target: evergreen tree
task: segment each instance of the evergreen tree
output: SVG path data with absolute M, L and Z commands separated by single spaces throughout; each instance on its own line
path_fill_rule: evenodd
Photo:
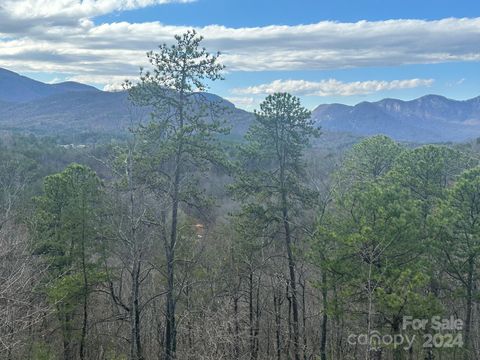
M 310 112 L 301 106 L 299 99 L 287 93 L 276 93 L 269 96 L 260 104 L 260 110 L 255 112 L 255 120 L 246 136 L 247 144 L 243 150 L 242 169 L 238 174 L 234 190 L 237 196 L 244 204 L 243 211 L 254 211 L 257 217 L 264 220 L 267 225 L 276 224 L 277 237 L 283 237 L 285 251 L 288 265 L 289 287 L 292 300 L 293 358 L 299 360 L 301 355 L 300 344 L 299 317 L 299 303 L 297 289 L 296 259 L 294 253 L 295 234 L 298 230 L 295 226 L 295 220 L 312 199 L 312 192 L 304 186 L 305 166 L 303 159 L 303 155 L 312 137 L 317 137 L 319 133 L 310 117 Z
M 175 36 L 176 44 L 169 46 L 165 44 L 160 46 L 158 52 L 150 52 L 146 55 L 153 68 L 151 72 L 142 73 L 138 84 L 127 83 L 130 97 L 135 104 L 152 108 L 152 121 L 146 126 L 141 126 L 138 130 L 142 144 L 141 155 L 144 162 L 144 176 L 162 204 L 155 222 L 160 224 L 166 259 L 167 287 L 165 317 L 166 324 L 165 339 L 165 360 L 171 360 L 175 358 L 177 340 L 176 329 L 175 250 L 177 246 L 181 205 L 188 208 L 205 206 L 208 202 L 199 184 L 197 175 L 205 171 L 211 163 L 222 162 L 223 156 L 218 145 L 218 134 L 226 133 L 221 117 L 225 112 L 223 105 L 207 96 L 204 92 L 207 88 L 207 81 L 221 80 L 223 67 L 218 61 L 218 54 L 212 55 L 199 45 L 203 39 L 193 31 L 189 31 L 180 36 Z
M 37 199 L 36 224 L 37 235 L 36 246 L 36 253 L 42 255 L 49 264 L 50 283 L 46 290 L 51 300 L 57 306 L 57 313 L 62 323 L 64 355 L 65 360 L 74 358 L 75 315 L 78 307 L 82 308 L 82 317 L 80 335 L 80 342 L 78 346 L 79 355 L 82 360 L 86 358 L 86 341 L 88 326 L 88 298 L 95 284 L 101 281 L 102 277 L 97 265 L 98 245 L 98 213 L 101 190 L 101 182 L 92 170 L 84 166 L 76 164 L 71 164 L 63 172 L 46 177 L 44 183 L 44 195 Z
M 452 188 L 447 191 L 447 196 L 440 204 L 434 215 L 433 224 L 437 233 L 437 239 L 435 243 L 445 271 L 458 285 L 462 289 L 461 298 L 465 300 L 464 345 L 466 350 L 465 360 L 470 359 L 474 356 L 472 352 L 472 319 L 475 299 L 478 298 L 477 290 L 478 274 L 478 264 L 480 257 L 480 166 L 463 172 Z

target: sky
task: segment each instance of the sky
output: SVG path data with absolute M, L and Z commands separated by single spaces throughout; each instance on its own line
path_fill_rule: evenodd
M 226 66 L 225 81 L 211 83 L 210 91 L 228 99 L 241 108 L 252 110 L 271 92 L 286 91 L 300 97 L 304 105 L 310 110 L 323 103 L 355 104 L 364 101 L 376 101 L 386 97 L 407 100 L 433 93 L 460 100 L 480 96 L 480 1 L 470 0 L 206 0 L 0 0 L 0 66 L 44 82 L 78 81 L 109 91 L 117 90 L 125 79 L 136 80 L 140 66 L 149 68 L 145 53 L 163 43 L 172 43 L 173 36 L 192 28 L 205 37 L 204 45 L 209 51 L 222 53 L 220 60 Z

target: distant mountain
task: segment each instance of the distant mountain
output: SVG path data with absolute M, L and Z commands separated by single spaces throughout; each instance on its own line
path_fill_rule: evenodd
M 91 86 L 86 85 L 74 82 L 66 82 L 55 84 L 47 84 L 37 81 L 2 68 L 0 68 L 0 101 L 8 102 L 23 103 L 39 99 L 58 94 L 63 94 L 69 92 L 84 91 L 93 92 L 98 92 L 99 90 Z
M 73 82 L 68 82 L 57 84 L 47 84 L 33 80 L 4 69 L 0 69 L 0 129 L 32 132 L 37 134 L 58 135 L 85 133 L 92 133 L 108 135 L 118 135 L 125 134 L 128 128 L 134 123 L 148 119 L 150 110 L 135 107 L 130 103 L 125 92 L 105 92 L 90 86 Z M 243 134 L 246 130 L 252 118 L 252 114 L 237 108 L 230 102 L 216 95 L 207 93 L 198 95 L 202 100 L 218 103 L 230 109 L 228 119 L 231 123 L 233 136 Z
M 429 95 L 410 101 L 405 101 L 394 99 L 386 99 L 376 102 L 363 102 L 353 106 L 338 104 L 319 105 L 312 113 L 313 118 L 323 129 L 330 131 L 349 132 L 353 134 L 365 136 L 377 134 L 384 134 L 401 141 L 422 142 L 420 143 L 433 142 L 462 141 L 480 136 L 480 97 L 462 101 L 458 101 L 435 95 Z
M 73 91 L 53 95 L 28 102 L 18 103 L 11 103 L 0 110 L 0 127 L 13 130 L 24 130 L 35 133 L 44 134 L 62 134 L 74 131 L 79 132 L 111 132 L 117 134 L 125 131 L 129 118 L 128 101 L 125 93 L 114 93 L 99 91 Z
M 66 82 L 58 84 L 46 84 L 0 68 L 0 130 L 7 130 L 49 135 L 69 135 L 94 134 L 104 136 L 123 135 L 132 124 L 149 118 L 149 110 L 135 107 L 131 105 L 125 92 L 106 92 L 87 85 L 73 82 Z M 462 141 L 480 136 L 480 97 L 464 101 L 457 101 L 433 94 L 410 101 L 403 101 L 395 99 L 386 99 L 376 102 L 363 102 L 354 106 L 338 104 L 319 105 L 312 113 L 313 118 L 331 138 L 335 138 L 335 133 L 353 135 L 353 138 L 377 134 L 385 134 L 398 140 L 422 143 L 433 142 Z M 237 108 L 230 102 L 215 94 L 199 94 L 204 101 L 220 103 L 230 109 L 226 118 L 232 126 L 231 137 L 240 139 L 247 130 L 253 118 L 253 114 Z

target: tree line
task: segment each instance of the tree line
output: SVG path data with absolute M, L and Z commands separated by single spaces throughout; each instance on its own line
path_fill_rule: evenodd
M 161 45 L 157 52 L 147 53 L 152 70 L 141 72 L 138 82 L 124 84 L 133 106 L 151 110 L 151 121 L 136 124 L 133 109 L 130 135 L 126 140 L 92 151 L 85 160 L 68 156 L 53 167 L 54 145 L 34 150 L 30 141 L 3 146 L 0 162 L 0 353 L 2 359 L 126 360 L 269 359 L 475 359 L 480 355 L 478 303 L 480 240 L 480 167 L 476 150 L 443 145 L 405 146 L 381 135 L 364 139 L 344 153 L 321 156 L 314 149 L 323 136 L 298 98 L 286 93 L 269 94 L 255 112 L 255 118 L 241 143 L 229 143 L 223 140 L 228 131 L 228 108 L 207 96 L 208 83 L 223 79 L 223 69 L 217 57 L 201 47 L 202 38 L 191 31 L 176 37 L 174 45 Z M 461 320 L 462 327 L 437 332 L 431 318 Z M 428 320 L 423 327 L 413 327 L 407 320 Z M 416 339 L 399 345 L 385 339 Z

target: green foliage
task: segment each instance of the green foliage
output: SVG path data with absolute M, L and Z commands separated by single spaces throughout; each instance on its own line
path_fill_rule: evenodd
M 430 284 L 432 274 L 431 259 L 424 257 L 431 245 L 425 238 L 423 215 L 425 196 L 418 196 L 420 192 L 432 197 L 429 201 L 444 194 L 440 179 L 445 179 L 447 174 L 454 174 L 461 165 L 452 158 L 463 159 L 451 149 L 428 146 L 408 151 L 384 136 L 376 136 L 355 145 L 347 155 L 342 167 L 336 174 L 335 201 L 322 219 L 312 241 L 312 258 L 319 268 L 332 274 L 343 274 L 337 281 L 342 279 L 343 295 L 350 297 L 356 294 L 363 294 L 359 299 L 361 304 L 372 301 L 373 313 L 365 309 L 375 320 L 373 326 L 382 327 L 385 322 L 397 331 L 402 315 L 427 316 L 440 312 L 438 299 L 425 290 Z
M 337 174 L 338 179 L 347 189 L 354 185 L 361 186 L 362 184 L 381 179 L 394 165 L 397 159 L 406 149 L 391 139 L 383 135 L 379 135 L 367 138 L 356 144 L 347 152 L 341 168 Z
M 170 46 L 166 44 L 159 45 L 159 52 L 150 51 L 147 54 L 148 59 L 153 68 L 152 72 L 144 72 L 142 79 L 142 85 L 148 88 L 146 91 L 153 90 L 154 92 L 158 90 L 158 85 L 179 92 L 186 92 L 190 93 L 198 91 L 202 92 L 206 90 L 207 86 L 204 80 L 209 80 L 213 81 L 223 79 L 221 72 L 225 67 L 218 62 L 219 53 L 213 55 L 208 53 L 205 48 L 200 46 L 203 37 L 197 35 L 196 30 L 188 31 L 181 35 L 175 35 L 175 39 L 176 43 Z M 157 93 L 142 93 L 142 98 L 150 104 L 149 99 L 160 100 L 165 100 L 159 98 Z M 176 97 L 172 96 L 169 101 L 174 102 Z M 153 89 L 147 87 L 153 84 Z M 154 96 L 150 98 L 144 96 L 150 95 Z M 142 91 L 143 89 L 137 88 Z
M 429 145 L 425 145 L 405 152 L 399 157 L 387 180 L 397 183 L 404 188 L 409 190 L 412 196 L 422 202 L 423 212 L 424 217 L 426 217 L 438 199 L 443 198 L 447 187 L 452 184 L 456 177 L 463 171 L 473 165 L 473 160 L 460 151 L 445 146 Z
M 246 203 L 254 199 L 256 206 L 248 205 L 251 209 L 265 217 L 265 220 L 279 220 L 278 212 L 283 205 L 281 201 L 281 193 L 286 193 L 288 202 L 292 206 L 299 202 L 303 202 L 303 206 L 313 198 L 313 193 L 304 185 L 305 175 L 305 163 L 303 159 L 304 152 L 312 138 L 319 136 L 319 130 L 314 127 L 313 121 L 310 117 L 310 112 L 301 106 L 299 99 L 287 93 L 278 93 L 268 96 L 260 106 L 260 110 L 255 112 L 256 119 L 246 135 L 247 144 L 241 148 L 241 159 L 237 167 L 237 181 L 231 188 L 236 198 Z
M 469 260 L 472 259 L 476 260 L 480 255 L 480 167 L 476 167 L 462 173 L 452 188 L 449 189 L 445 198 L 440 203 L 435 211 L 431 224 L 435 236 L 437 240 L 434 242 L 435 248 L 439 250 L 438 256 L 442 259 L 441 261 L 448 273 L 456 279 L 466 284 L 468 271 Z
M 88 297 L 94 286 L 105 280 L 105 276 L 98 266 L 101 259 L 99 254 L 100 246 L 98 240 L 100 205 L 102 190 L 102 184 L 92 169 L 78 164 L 71 164 L 63 172 L 46 177 L 44 183 L 44 194 L 36 199 L 37 206 L 34 221 L 36 234 L 35 245 L 35 254 L 40 255 L 48 265 L 48 274 L 42 287 L 51 303 L 55 306 L 57 315 L 62 324 L 62 331 L 65 343 L 71 342 L 75 315 L 77 307 L 82 303 L 86 306 Z
M 441 311 L 438 300 L 432 295 L 426 295 L 423 290 L 429 285 L 430 277 L 423 271 L 422 267 L 416 266 L 410 266 L 402 268 L 391 268 L 388 275 L 381 278 L 382 282 L 375 290 L 375 298 L 377 302 L 379 311 L 394 317 L 400 317 L 407 314 L 412 316 L 421 318 L 427 316 L 432 315 Z
M 52 304 L 54 304 L 63 302 L 74 306 L 80 297 L 84 295 L 84 281 L 83 274 L 79 272 L 68 274 L 66 274 L 51 281 L 46 289 L 47 294 Z M 87 275 L 90 285 L 104 282 L 107 278 L 106 274 L 98 269 L 98 267 L 91 264 L 89 264 L 89 269 L 87 269 Z
M 130 224 L 135 233 L 142 264 L 139 304 L 144 320 L 162 313 L 156 308 L 165 301 L 163 295 L 169 281 L 163 278 L 167 256 L 172 256 L 175 272 L 172 276 L 172 292 L 179 321 L 178 335 L 184 342 L 190 334 L 200 343 L 203 321 L 218 312 L 232 330 L 237 323 L 240 350 L 248 349 L 248 278 L 253 274 L 253 305 L 260 304 L 258 330 L 272 341 L 271 329 L 278 311 L 283 341 L 287 341 L 287 329 L 292 326 L 291 280 L 283 266 L 288 258 L 280 256 L 287 223 L 291 230 L 293 262 L 300 277 L 293 276 L 300 297 L 305 288 L 305 307 L 300 307 L 300 318 L 305 314 L 307 347 L 317 343 L 319 333 L 308 330 L 321 328 L 326 313 L 327 350 L 339 359 L 334 343 L 344 341 L 345 332 L 364 333 L 367 329 L 395 333 L 403 316 L 426 319 L 434 315 L 456 316 L 466 321 L 469 311 L 472 330 L 478 320 L 475 307 L 480 298 L 478 290 L 480 251 L 480 167 L 471 168 L 479 162 L 454 147 L 427 145 L 416 148 L 407 148 L 384 136 L 368 138 L 353 146 L 334 175 L 327 172 L 316 192 L 310 189 L 305 153 L 311 139 L 320 134 L 297 99 L 287 94 L 273 94 L 262 103 L 245 141 L 240 147 L 230 143 L 228 157 L 236 160 L 235 182 L 230 189 L 242 207 L 234 216 L 217 222 L 206 213 L 214 201 L 202 187 L 207 181 L 219 189 L 217 179 L 203 179 L 205 173 L 217 175 L 227 162 L 218 136 L 223 128 L 190 91 L 201 84 L 192 82 L 186 87 L 184 107 L 179 106 L 179 93 L 155 90 L 153 74 L 132 90 L 131 97 L 138 96 L 144 91 L 158 91 L 164 97 L 142 98 L 155 108 L 152 122 L 135 130 L 125 146 L 114 143 L 96 153 L 102 160 L 114 154 L 113 172 L 118 176 L 106 180 L 118 190 L 109 211 L 115 213 L 115 225 L 103 231 L 108 222 L 104 216 L 103 185 L 93 170 L 83 165 L 74 164 L 44 179 L 43 193 L 35 199 L 35 213 L 29 220 L 35 258 L 47 265 L 34 284 L 33 300 L 50 304 L 59 321 L 48 318 L 35 330 L 50 332 L 54 325 L 72 345 L 73 353 L 79 340 L 81 304 L 102 283 L 113 285 L 115 316 L 121 315 L 113 340 L 95 339 L 90 335 L 105 328 L 88 327 L 87 346 L 104 346 L 106 359 L 126 359 L 124 339 L 130 330 L 124 323 L 131 313 L 129 263 Z M 17 215 L 23 207 L 28 215 L 29 195 L 35 192 L 37 179 L 69 160 L 74 151 L 52 155 L 58 148 L 55 140 L 21 137 L 2 142 L 0 156 L 0 212 L 6 221 L 2 239 L 8 240 L 11 225 L 20 236 L 27 232 L 8 221 L 20 219 Z M 59 358 L 60 340 L 55 338 L 52 343 L 36 342 L 29 348 L 28 358 L 46 360 Z M 175 176 L 178 172 L 178 201 L 184 205 L 178 215 L 176 242 L 170 242 Z M 100 234 L 109 238 L 114 256 L 103 248 L 106 243 Z M 157 239 L 162 239 L 169 248 L 164 256 L 156 252 L 164 246 Z M 111 295 L 98 292 L 97 296 L 108 304 Z M 314 149 L 310 155 L 316 161 L 325 161 Z M 96 310 L 88 309 L 90 322 L 98 315 Z M 103 267 L 106 263 L 113 275 L 106 277 Z M 146 349 L 155 348 L 145 336 Z M 384 355 L 389 358 L 391 347 L 385 347 Z M 272 312 L 272 294 L 278 302 Z M 36 260 L 31 269 L 43 268 Z M 20 331 L 10 336 L 28 337 Z M 170 113 L 160 112 L 168 105 Z
M 149 188 L 162 197 L 168 194 L 178 175 L 182 180 L 178 195 L 180 202 L 203 208 L 212 204 L 199 184 L 199 175 L 208 171 L 212 165 L 227 166 L 223 149 L 218 136 L 229 132 L 224 123 L 224 115 L 228 112 L 221 101 L 216 101 L 203 93 L 207 88 L 206 81 L 221 80 L 223 67 L 218 61 L 218 54 L 210 55 L 200 44 L 203 38 L 194 31 L 190 31 L 180 36 L 176 36 L 176 45 L 161 45 L 158 52 L 149 52 L 148 57 L 153 69 L 142 73 L 138 84 L 126 83 L 131 100 L 138 106 L 148 106 L 152 109 L 151 122 L 134 130 L 134 135 L 138 141 L 133 157 L 131 173 L 136 175 L 137 180 L 148 184 Z
M 46 177 L 44 183 L 44 195 L 36 199 L 37 206 L 35 218 L 37 238 L 35 253 L 43 255 L 51 263 L 52 269 L 57 274 L 62 274 L 78 262 L 83 250 L 82 246 L 86 240 L 90 248 L 97 246 L 96 241 L 98 226 L 96 225 L 101 189 L 101 182 L 92 170 L 82 165 L 72 164 L 66 168 L 63 172 Z

